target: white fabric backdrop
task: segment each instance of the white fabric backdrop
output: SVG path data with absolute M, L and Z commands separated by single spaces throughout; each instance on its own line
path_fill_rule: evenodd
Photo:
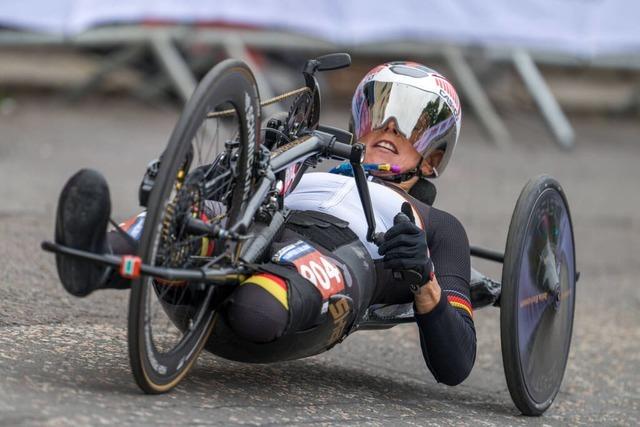
M 113 23 L 135 23 L 145 20 L 158 20 L 184 23 L 207 22 L 212 21 L 274 29 L 284 29 L 347 45 L 396 40 L 441 41 L 488 46 L 495 45 L 508 45 L 562 52 L 578 56 L 592 56 L 609 53 L 640 53 L 640 0 L 410 0 L 318 0 L 314 2 L 295 0 L 64 0 L 0 0 L 0 25 L 23 29 L 70 35 L 98 25 Z

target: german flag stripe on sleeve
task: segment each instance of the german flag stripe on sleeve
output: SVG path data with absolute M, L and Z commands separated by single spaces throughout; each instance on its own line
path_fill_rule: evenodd
M 287 289 L 288 291 L 287 283 L 281 278 L 272 274 L 266 273 L 260 273 L 252 276 L 242 283 L 242 285 L 249 284 L 253 284 L 261 287 L 268 292 L 281 303 L 284 308 L 288 310 L 288 306 Z
M 449 303 L 455 308 L 461 309 L 466 311 L 472 318 L 473 316 L 473 310 L 471 305 L 469 301 L 463 298 L 451 295 L 448 295 L 447 298 Z

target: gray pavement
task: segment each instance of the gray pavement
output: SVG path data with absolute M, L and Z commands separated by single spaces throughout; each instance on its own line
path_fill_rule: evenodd
M 513 150 L 498 151 L 485 140 L 475 120 L 465 119 L 460 146 L 445 175 L 437 182 L 439 193 L 437 205 L 462 219 L 472 243 L 502 249 L 513 206 L 527 178 L 544 172 L 557 176 L 568 194 L 575 223 L 578 265 L 582 275 L 578 290 L 574 340 L 564 383 L 555 403 L 542 419 L 519 416 L 508 395 L 500 354 L 498 310 L 491 307 L 475 313 L 479 354 L 471 377 L 455 388 L 439 385 L 430 376 L 422 361 L 415 326 L 407 325 L 384 331 L 357 333 L 326 354 L 303 360 L 273 365 L 244 365 L 204 354 L 188 378 L 173 392 L 160 396 L 145 396 L 136 388 L 129 370 L 126 342 L 127 292 L 107 291 L 79 300 L 65 294 L 57 280 L 52 256 L 39 251 L 39 242 L 53 235 L 53 216 L 58 193 L 67 177 L 80 167 L 93 167 L 103 171 L 111 185 L 115 219 L 122 219 L 136 212 L 136 189 L 147 162 L 162 150 L 177 116 L 172 109 L 154 109 L 120 99 L 91 100 L 72 107 L 53 98 L 18 98 L 16 106 L 0 115 L 0 390 L 0 425 L 173 425 L 177 424 L 254 425 L 294 424 L 411 425 L 639 425 L 640 415 L 640 254 L 640 124 L 631 120 L 598 117 L 574 119 L 578 135 L 575 152 L 559 152 L 538 120 L 524 115 L 507 114 L 508 124 L 516 139 Z M 347 117 L 338 110 L 327 113 L 327 122 L 344 126 Z M 497 265 L 478 263 L 480 270 L 501 277 Z

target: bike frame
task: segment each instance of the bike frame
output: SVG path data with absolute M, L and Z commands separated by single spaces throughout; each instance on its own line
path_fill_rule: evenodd
M 354 176 L 368 226 L 367 239 L 373 242 L 380 242 L 381 236 L 375 236 L 375 222 L 365 174 L 361 164 L 364 158 L 364 146 L 360 144 L 350 144 L 339 142 L 337 138 L 344 140 L 344 131 L 322 126 L 323 130 L 333 131 L 337 134 L 316 130 L 269 152 L 267 161 L 263 162 L 258 172 L 259 179 L 254 193 L 250 198 L 244 213 L 238 222 L 229 230 L 224 230 L 199 220 L 194 220 L 189 226 L 212 237 L 229 236 L 233 238 L 251 240 L 243 246 L 242 254 L 236 266 L 224 268 L 208 268 L 186 269 L 159 267 L 141 263 L 139 258 L 125 255 L 98 254 L 68 247 L 49 241 L 41 242 L 43 250 L 119 268 L 122 276 L 128 278 L 135 278 L 142 274 L 167 280 L 186 281 L 200 281 L 209 285 L 226 286 L 235 286 L 247 278 L 254 270 L 250 265 L 257 261 L 256 257 L 262 252 L 262 246 L 270 244 L 273 237 L 284 223 L 284 217 L 278 210 L 268 225 L 252 236 L 243 236 L 244 231 L 248 229 L 259 210 L 268 198 L 273 189 L 277 173 L 283 171 L 294 164 L 304 162 L 313 157 L 317 160 L 326 159 L 349 160 L 354 171 Z M 471 255 L 498 262 L 503 262 L 504 255 L 498 252 L 471 246 Z M 139 268 L 135 275 L 125 274 L 123 265 L 133 258 L 137 258 Z M 261 248 L 256 250 L 253 246 L 262 243 Z M 297 173 L 302 174 L 305 168 Z

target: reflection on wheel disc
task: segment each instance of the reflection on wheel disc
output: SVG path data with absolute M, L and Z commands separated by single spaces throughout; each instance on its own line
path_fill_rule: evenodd
M 571 334 L 574 299 L 573 289 L 575 282 L 573 237 L 569 217 L 562 198 L 558 192 L 553 190 L 545 190 L 537 201 L 525 234 L 526 238 L 518 286 L 518 323 L 519 353 L 525 384 L 532 398 L 541 404 L 552 395 L 561 382 L 568 353 L 568 348 Z

